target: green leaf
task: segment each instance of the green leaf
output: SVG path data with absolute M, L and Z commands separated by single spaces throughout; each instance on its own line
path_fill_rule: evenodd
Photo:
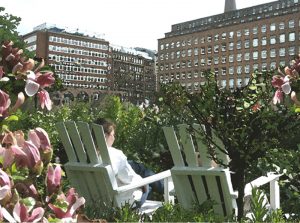
M 255 85 L 250 85 L 249 88 L 251 90 L 256 90 L 257 88 L 257 86 Z
M 244 108 L 249 108 L 250 107 L 250 103 L 249 103 L 245 101 L 244 102 Z
M 36 203 L 35 199 L 31 197 L 27 197 L 27 198 L 22 199 L 22 203 L 28 208 L 28 212 L 30 212 Z
M 15 115 L 11 115 L 5 119 L 7 120 L 5 121 L 9 121 L 7 122 L 12 121 L 18 121 L 19 119 L 19 117 Z

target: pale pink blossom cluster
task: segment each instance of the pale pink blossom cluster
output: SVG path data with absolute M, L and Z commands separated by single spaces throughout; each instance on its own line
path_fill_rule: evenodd
M 53 166 L 50 162 L 53 152 L 47 132 L 41 128 L 36 128 L 28 132 L 28 137 L 26 140 L 22 131 L 8 132 L 2 135 L 0 147 L 0 161 L 2 164 L 2 168 L 0 168 L 0 222 L 6 221 L 11 222 L 48 222 L 48 219 L 59 219 L 60 222 L 70 222 L 76 219 L 76 210 L 85 203 L 85 199 L 78 196 L 73 188 L 70 188 L 66 196 L 61 190 L 61 185 L 62 171 L 60 165 Z M 46 188 L 46 194 L 45 199 L 41 201 L 42 196 L 38 191 L 34 183 L 36 179 L 42 172 L 44 165 L 48 166 L 45 180 Z M 28 170 L 26 179 L 21 180 L 17 178 L 19 171 L 24 173 L 24 169 Z M 13 181 L 12 173 L 15 179 Z
M 292 65 L 284 68 L 284 72 L 282 72 L 279 68 L 278 71 L 278 75 L 273 76 L 272 81 L 272 86 L 276 88 L 277 89 L 274 95 L 273 99 L 273 103 L 275 104 L 282 103 L 283 101 L 283 94 L 289 95 L 290 94 L 292 101 L 296 104 L 294 105 L 300 106 L 300 102 L 297 98 L 296 93 L 295 91 L 292 91 L 291 84 L 293 81 L 297 81 L 299 79 L 300 67 L 300 54 L 296 59 L 292 61 Z
M 44 65 L 44 60 L 42 59 L 38 66 L 35 61 L 30 58 L 28 59 L 22 56 L 24 50 L 14 47 L 12 41 L 8 41 L 3 43 L 1 48 L 0 67 L 0 82 L 6 82 L 10 81 L 10 76 L 18 80 L 24 80 L 24 91 L 27 96 L 31 97 L 37 94 L 41 107 L 51 110 L 52 104 L 49 94 L 44 88 L 51 86 L 55 81 L 52 71 L 41 71 L 41 69 Z M 0 117 L 6 117 L 10 112 L 14 112 L 25 100 L 25 96 L 23 92 L 18 92 L 18 98 L 14 106 L 10 110 L 11 100 L 8 93 L 0 89 Z

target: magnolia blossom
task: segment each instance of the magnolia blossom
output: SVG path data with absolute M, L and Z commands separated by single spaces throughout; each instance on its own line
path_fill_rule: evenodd
M 9 177 L 6 172 L 4 172 L 1 168 L 0 170 L 0 201 L 1 205 L 5 205 L 11 198 L 12 196 L 11 192 L 11 188 L 12 186 L 11 181 Z
M 58 203 L 66 203 L 67 207 L 68 208 L 57 206 L 59 205 L 51 204 L 51 203 L 47 205 L 50 207 L 50 208 L 54 213 L 57 218 L 62 219 L 67 218 L 74 217 L 75 212 L 80 206 L 84 205 L 85 201 L 86 200 L 82 197 L 78 198 L 78 196 L 75 192 L 75 190 L 76 189 L 72 188 L 68 190 L 67 198 L 64 194 L 60 194 L 57 198 L 60 202 Z
M 8 110 L 11 103 L 11 102 L 10 98 L 8 94 L 1 90 L 0 91 L 0 117 L 6 117 L 8 114 Z
M 40 102 L 42 108 L 46 107 L 46 108 L 51 111 L 52 105 L 48 92 L 44 88 L 51 86 L 55 82 L 55 78 L 53 76 L 53 72 L 50 71 L 42 72 L 40 70 L 45 64 L 43 58 L 35 70 L 33 70 L 35 67 L 35 61 L 32 59 L 27 59 L 24 57 L 22 57 L 23 50 L 13 47 L 13 42 L 4 42 L 1 49 L 2 57 L 0 61 L 0 80 L 3 81 L 9 81 L 9 78 L 3 77 L 6 73 L 10 73 L 14 74 L 16 79 L 25 79 L 25 94 L 31 97 L 38 93 L 39 98 Z M 0 115 L 4 116 L 3 113 L 8 110 L 1 111 L 1 103 L 0 106 Z M 19 105 L 22 100 L 19 100 L 17 105 Z M 12 111 L 16 111 L 15 107 Z M 23 97 L 23 103 L 25 98 Z
M 51 100 L 48 92 L 44 90 L 42 90 L 38 92 L 39 101 L 41 105 L 41 107 L 43 110 L 45 106 L 48 110 L 50 110 L 52 109 L 52 102 Z
M 48 167 L 46 179 L 46 183 L 49 196 L 50 195 L 56 192 L 58 192 L 61 182 L 62 171 L 60 165 L 56 165 L 55 170 L 52 165 L 49 165 Z
M 290 80 L 289 76 L 281 77 L 283 76 L 275 75 L 277 76 L 273 76 L 272 83 L 273 87 L 277 88 L 277 89 L 274 95 L 273 100 L 273 104 L 281 103 L 283 100 L 283 93 L 288 94 L 292 93 L 291 92 Z
M 31 209 L 31 208 L 26 207 L 25 204 L 18 202 L 17 202 L 14 207 L 13 212 L 13 216 L 10 215 L 7 211 L 5 212 L 4 213 L 2 208 L 3 217 L 8 221 L 11 222 L 40 222 L 40 221 L 43 217 L 45 212 L 43 208 L 41 207 L 36 208 L 32 210 L 32 212 Z M 29 214 L 30 210 L 31 212 L 31 214 Z

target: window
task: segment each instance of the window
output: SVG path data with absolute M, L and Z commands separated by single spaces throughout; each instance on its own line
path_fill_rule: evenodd
M 229 67 L 229 74 L 232 75 L 234 74 L 234 67 Z
M 279 42 L 282 43 L 286 42 L 285 41 L 285 34 L 280 34 L 279 38 Z
M 210 36 L 207 36 L 207 42 L 211 42 L 212 40 L 212 36 L 208 35 Z
M 265 46 L 267 43 L 267 38 L 266 37 L 262 37 L 261 44 L 263 46 Z
M 214 48 L 214 52 L 217 53 L 219 52 L 219 45 L 215 45 Z
M 226 32 L 222 33 L 222 39 L 225 40 L 226 38 Z
M 244 31 L 244 35 L 247 36 L 249 36 L 249 29 L 245 29 Z
M 241 49 L 241 41 L 237 41 L 236 46 L 237 49 Z
M 270 26 L 270 31 L 275 31 L 276 29 L 276 23 L 272 23 Z
M 225 88 L 226 86 L 226 80 L 221 80 L 221 86 Z
M 251 73 L 250 72 L 250 65 L 249 64 L 244 67 L 244 72 L 247 74 Z
M 197 56 L 198 54 L 198 48 L 194 48 L 194 55 Z
M 234 79 L 229 79 L 229 86 L 230 88 L 234 88 Z
M 219 58 L 220 57 L 216 56 L 214 58 L 214 64 L 217 65 L 219 64 Z
M 271 36 L 270 39 L 270 44 L 272 45 L 276 44 L 276 36 Z
M 258 45 L 258 39 L 256 38 L 254 39 L 253 40 L 253 47 L 257 47 Z
M 247 49 L 250 47 L 250 42 L 247 38 L 244 43 L 244 48 Z
M 266 25 L 262 25 L 261 30 L 262 33 L 265 33 L 267 29 L 267 26 Z
M 284 22 L 280 22 L 279 24 L 279 28 L 280 30 L 284 30 L 285 26 Z
M 239 63 L 242 59 L 242 55 L 243 54 L 239 53 L 237 55 L 237 60 Z
M 201 54 L 204 55 L 205 53 L 205 47 L 201 47 Z
M 252 32 L 255 36 L 258 32 L 258 27 L 256 26 L 254 27 L 253 28 Z
M 254 71 L 258 69 L 258 64 L 253 64 L 253 69 Z
M 270 69 L 276 69 L 276 62 L 271 62 L 270 67 Z
M 226 50 L 226 43 L 222 43 L 222 52 L 225 52 Z
M 244 55 L 244 60 L 246 61 L 250 60 L 250 53 L 248 52 L 247 51 Z
M 261 58 L 265 59 L 266 57 L 267 59 L 267 50 L 262 50 L 261 53 Z
M 289 28 L 294 28 L 295 26 L 295 21 L 293 20 L 289 20 L 288 25 Z
M 239 76 L 242 72 L 242 66 L 238 66 L 237 69 L 237 74 L 239 74 Z
M 183 49 L 181 53 L 182 57 L 185 57 L 186 55 L 186 51 L 184 50 Z M 178 58 L 178 57 L 177 56 L 177 58 Z
M 293 47 L 289 47 L 289 54 L 290 56 L 295 55 L 295 47 L 291 46 Z
M 258 51 L 254 51 L 252 54 L 254 60 L 257 60 L 258 58 Z
M 188 49 L 188 56 L 190 57 L 192 54 L 192 49 Z
M 226 56 L 222 56 L 222 63 L 226 63 Z
M 229 44 L 229 50 L 233 50 L 234 48 L 234 44 L 235 43 L 231 42 Z
M 236 33 L 237 37 L 241 37 L 241 35 L 242 35 L 240 30 L 239 29 Z
M 176 57 L 179 58 L 180 58 L 180 51 L 177 51 L 176 53 Z
M 212 51 L 212 47 L 210 46 L 208 46 L 207 51 L 210 55 Z
M 229 33 L 229 38 L 232 39 L 233 39 L 234 35 L 234 32 L 232 31 L 230 32 Z
M 222 75 L 226 75 L 226 67 L 222 67 Z
M 284 57 L 285 55 L 285 48 L 280 48 L 279 51 L 279 56 Z
M 272 58 L 276 57 L 276 50 L 275 49 L 271 49 L 270 52 L 270 57 Z
M 214 37 L 214 41 L 218 41 L 219 39 L 219 34 L 216 34 Z
M 230 55 L 229 56 L 229 62 L 232 62 L 230 63 L 234 62 L 234 55 L 232 54 Z
M 291 33 L 289 33 L 289 42 L 291 42 L 295 41 L 295 33 L 293 32 Z

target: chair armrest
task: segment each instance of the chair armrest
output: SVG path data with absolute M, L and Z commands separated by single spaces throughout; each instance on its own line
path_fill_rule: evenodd
M 142 187 L 142 186 L 150 184 L 157 181 L 171 177 L 171 172 L 170 170 L 166 170 L 166 171 L 161 172 L 151 176 L 144 178 L 138 182 L 136 182 L 126 185 L 118 187 L 117 192 L 120 193 L 130 190 Z
M 275 174 L 271 172 L 266 175 L 268 176 L 262 176 L 254 180 L 249 183 L 247 183 L 244 190 L 245 196 L 253 194 L 252 193 L 252 188 L 256 188 L 261 186 L 267 183 L 274 181 L 278 181 L 279 177 L 283 175 L 281 174 Z

